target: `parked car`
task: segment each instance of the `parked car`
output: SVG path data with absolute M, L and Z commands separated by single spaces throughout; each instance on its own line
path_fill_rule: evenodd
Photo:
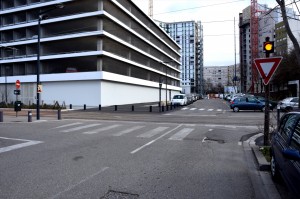
M 187 101 L 187 96 L 184 94 L 176 94 L 178 95 L 174 95 L 171 101 L 173 105 L 174 104 L 175 104 L 179 105 L 177 104 L 184 106 L 182 105 L 186 105 L 188 100 Z
M 272 133 L 271 144 L 271 163 L 270 161 L 271 168 L 271 174 L 273 179 L 276 180 L 280 179 L 279 177 L 281 176 L 287 186 L 296 197 L 294 198 L 300 198 L 300 136 L 300 112 L 290 112 L 282 116 L 280 124 L 278 128 Z
M 240 110 L 259 110 L 264 111 L 265 109 L 265 102 L 260 101 L 257 99 L 253 97 L 239 97 L 230 102 L 230 108 L 233 109 L 234 112 L 238 112 Z
M 280 110 L 287 111 L 291 111 L 296 108 L 296 109 L 298 108 L 298 104 L 299 98 L 297 97 L 290 97 L 286 98 L 282 100 L 278 103 L 280 107 Z
M 269 99 L 269 103 L 271 104 L 270 110 L 271 108 L 271 110 L 276 109 L 278 102 L 274 101 Z M 259 96 L 254 96 L 255 98 L 263 102 L 265 102 L 266 98 L 265 100 L 265 97 Z

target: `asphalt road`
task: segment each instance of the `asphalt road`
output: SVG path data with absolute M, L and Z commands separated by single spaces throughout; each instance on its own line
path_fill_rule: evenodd
M 268 198 L 256 169 L 252 152 L 244 149 L 243 142 L 252 135 L 258 132 L 263 118 L 263 112 L 245 112 L 233 113 L 222 100 L 201 100 L 191 105 L 167 112 L 161 113 L 149 113 L 137 112 L 133 113 L 90 110 L 82 111 L 69 111 L 63 114 L 63 120 L 52 120 L 29 122 L 9 122 L 0 124 L 0 198 L 131 198 Z

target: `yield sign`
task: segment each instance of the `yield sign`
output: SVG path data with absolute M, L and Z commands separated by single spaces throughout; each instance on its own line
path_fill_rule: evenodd
M 282 59 L 282 57 L 274 57 L 270 58 L 263 58 L 255 59 L 254 61 L 258 71 L 259 71 L 260 74 L 264 84 L 267 85 L 278 67 Z

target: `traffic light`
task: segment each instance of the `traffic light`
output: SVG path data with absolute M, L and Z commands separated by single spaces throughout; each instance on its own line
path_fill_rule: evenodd
M 265 53 L 274 53 L 274 41 L 267 41 L 263 43 L 263 49 Z

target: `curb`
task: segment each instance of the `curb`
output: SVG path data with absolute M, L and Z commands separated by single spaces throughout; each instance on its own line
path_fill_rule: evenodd
M 271 167 L 270 168 L 270 163 L 268 162 L 267 161 L 259 149 L 261 148 L 257 146 L 251 146 L 251 148 L 257 163 L 259 171 L 270 171 Z
M 255 158 L 256 162 L 258 166 L 259 171 L 270 171 L 270 163 L 268 162 L 267 161 L 259 149 L 260 149 L 260 147 L 256 145 L 255 140 L 260 137 L 263 136 L 263 133 L 257 133 L 259 134 L 255 135 L 248 139 L 249 146 L 250 146 Z

